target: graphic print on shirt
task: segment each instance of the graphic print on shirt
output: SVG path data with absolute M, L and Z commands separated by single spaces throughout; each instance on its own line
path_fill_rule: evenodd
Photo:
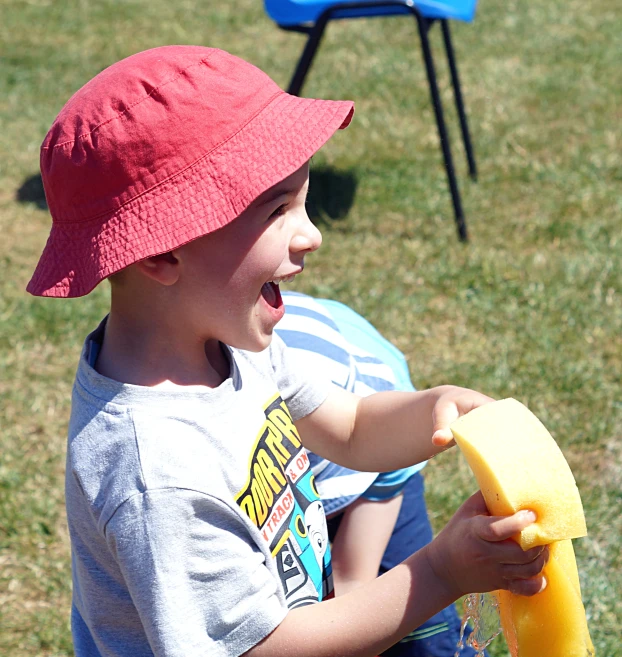
M 264 408 L 265 421 L 259 433 L 252 452 L 247 483 L 235 498 L 240 508 L 258 528 L 275 561 L 289 608 L 301 607 L 333 596 L 332 572 L 325 515 L 315 484 L 308 457 L 285 403 L 277 393 Z

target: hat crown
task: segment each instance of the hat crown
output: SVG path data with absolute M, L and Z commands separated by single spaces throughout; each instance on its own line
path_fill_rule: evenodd
M 148 190 L 174 176 L 227 141 L 260 111 L 275 95 L 284 93 L 267 75 L 254 66 L 222 50 L 193 46 L 166 46 L 142 52 L 127 58 L 104 70 L 73 95 L 61 111 L 44 140 L 41 150 L 41 171 L 49 207 L 55 223 L 88 221 L 115 210 Z

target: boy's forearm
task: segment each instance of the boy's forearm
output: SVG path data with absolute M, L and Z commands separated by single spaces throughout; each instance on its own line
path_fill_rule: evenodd
M 361 399 L 358 405 L 355 423 L 349 443 L 351 458 L 355 460 L 360 459 L 360 466 L 354 469 L 367 470 L 377 469 L 380 471 L 393 470 L 427 460 L 446 448 L 434 445 L 432 441 L 433 428 L 433 411 L 436 403 L 446 387 L 442 386 L 414 393 L 410 392 L 383 392 Z
M 356 470 L 369 471 L 387 471 L 402 468 L 428 459 L 452 444 L 453 439 L 449 425 L 464 413 L 493 400 L 478 392 L 453 386 L 439 386 L 428 390 L 416 392 L 381 392 L 362 398 L 340 389 L 333 390 L 323 404 L 309 415 L 297 421 L 303 442 L 308 449 L 332 461 Z
M 247 653 L 249 657 L 374 657 L 390 647 L 433 615 L 454 601 L 452 594 L 441 586 L 430 565 L 425 548 L 410 557 L 401 564 L 373 581 L 343 596 L 316 604 L 290 611 L 282 623 L 265 639 Z
M 388 471 L 402 468 L 426 460 L 443 449 L 432 444 L 433 410 L 444 386 L 420 392 L 380 392 L 361 399 L 346 391 L 337 389 L 332 392 L 324 403 L 312 413 L 297 422 L 303 442 L 308 449 L 336 463 L 359 471 Z

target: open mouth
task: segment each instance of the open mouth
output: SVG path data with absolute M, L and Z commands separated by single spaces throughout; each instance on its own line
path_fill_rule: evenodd
M 261 289 L 261 295 L 269 306 L 276 309 L 280 309 L 283 305 L 282 299 L 279 286 L 280 283 L 291 283 L 297 274 L 292 274 L 287 276 L 277 277 L 265 283 L 264 284 Z
M 267 303 L 273 308 L 278 309 L 282 304 L 282 299 L 279 286 L 278 284 L 272 281 L 269 281 L 262 286 L 261 291 L 262 296 Z
M 284 276 L 275 277 L 271 280 L 264 283 L 261 289 L 261 295 L 268 305 L 274 309 L 282 311 L 283 307 L 283 303 L 279 285 L 282 283 L 290 283 L 295 279 L 296 275 L 302 271 L 302 266 L 298 272 Z

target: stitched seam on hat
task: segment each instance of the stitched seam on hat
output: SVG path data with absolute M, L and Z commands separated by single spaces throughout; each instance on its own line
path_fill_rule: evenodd
M 117 207 L 106 210 L 86 219 L 62 220 L 61 224 L 87 223 L 98 220 L 101 217 L 112 213 L 113 216 L 127 205 L 133 202 L 186 172 L 187 170 L 192 168 L 224 145 L 244 129 L 247 125 L 267 108 L 277 97 L 281 97 L 284 92 L 279 89 L 266 103 L 243 124 L 240 128 L 200 157 L 180 170 L 121 204 Z
M 164 87 L 180 78 L 192 67 L 203 65 L 209 60 L 213 53 L 198 62 L 190 65 L 183 69 L 179 74 L 154 88 L 144 97 L 127 107 L 120 113 L 102 122 L 86 133 L 81 134 L 77 138 L 60 143 L 53 146 L 42 146 L 40 150 L 52 150 L 78 141 L 84 139 L 98 130 L 105 125 L 121 118 L 127 113 L 138 105 L 147 100 L 155 93 Z

